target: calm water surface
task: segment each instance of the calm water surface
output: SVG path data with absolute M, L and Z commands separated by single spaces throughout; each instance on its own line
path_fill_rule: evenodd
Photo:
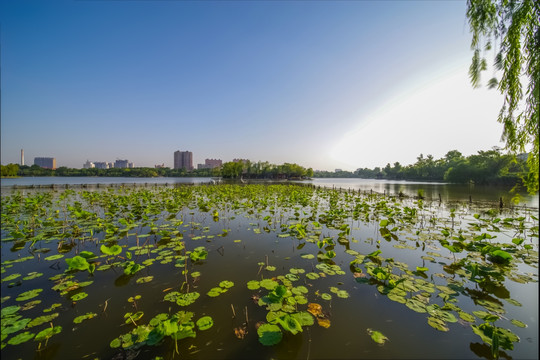
M 406 264 L 411 271 L 417 267 L 429 267 L 424 279 L 435 289 L 429 301 L 442 306 L 441 290 L 432 286 L 445 286 L 453 282 L 462 283 L 463 288 L 453 295 L 456 305 L 466 312 L 485 311 L 482 301 L 503 306 L 505 313 L 498 325 L 509 329 L 520 337 L 513 351 L 501 351 L 502 359 L 532 359 L 538 357 L 538 265 L 519 262 L 513 271 L 528 279 L 523 283 L 507 278 L 487 286 L 472 282 L 447 266 L 468 255 L 464 252 L 454 255 L 434 240 L 443 225 L 450 228 L 447 209 L 436 202 L 426 204 L 413 223 L 396 232 L 397 240 L 382 239 L 376 212 L 378 198 L 367 198 L 372 220 L 346 218 L 345 222 L 351 230 L 345 242 L 337 242 L 340 230 L 324 225 L 317 231 L 308 218 L 315 212 L 317 221 L 330 210 L 323 200 L 317 208 L 296 203 L 288 192 L 282 205 L 264 199 L 264 188 L 257 188 L 260 193 L 245 189 L 248 196 L 232 207 L 233 201 L 218 200 L 211 203 L 211 209 L 204 210 L 204 202 L 218 187 L 193 187 L 196 196 L 173 217 L 184 222 L 171 228 L 168 212 L 157 215 L 155 223 L 161 230 L 152 232 L 149 226 L 140 225 L 129 232 L 129 236 L 107 241 L 103 232 L 93 234 L 96 240 L 50 238 L 30 246 L 31 241 L 17 245 L 12 241 L 1 241 L 2 279 L 17 273 L 22 275 L 12 280 L 2 281 L 2 308 L 16 305 L 21 306 L 33 300 L 42 301 L 32 308 L 18 310 L 23 317 L 34 319 L 54 303 L 60 304 L 54 324 L 63 328 L 61 333 L 52 337 L 47 346 L 37 351 L 37 343 L 32 340 L 19 345 L 8 345 L 1 350 L 2 357 L 9 359 L 153 359 L 156 355 L 169 359 L 362 359 L 387 358 L 424 359 L 479 359 L 488 357 L 490 350 L 471 329 L 470 324 L 460 321 L 447 323 L 449 332 L 437 331 L 427 324 L 428 314 L 416 312 L 380 293 L 377 283 L 359 283 L 349 265 L 357 253 L 365 255 L 379 249 L 383 258 Z M 307 301 L 321 304 L 332 325 L 327 329 L 314 324 L 295 336 L 287 332 L 277 346 L 264 346 L 259 343 L 255 323 L 266 320 L 267 311 L 252 300 L 253 295 L 264 295 L 269 291 L 246 289 L 247 281 L 293 274 L 291 269 L 303 269 L 292 285 L 308 287 Z M 197 331 L 197 337 L 178 341 L 179 355 L 175 355 L 175 343 L 168 337 L 158 346 L 146 346 L 133 350 L 112 349 L 109 345 L 112 340 L 131 331 L 135 327 L 124 319 L 124 313 L 145 311 L 139 325 L 146 324 L 159 313 L 173 313 L 180 310 L 194 311 L 194 321 L 206 314 L 213 318 L 215 326 L 205 331 Z M 98 255 L 99 266 L 125 260 L 101 255 L 100 245 L 117 243 L 123 247 L 122 257 L 137 244 L 149 249 L 148 253 L 133 255 L 136 264 L 152 258 L 156 261 L 133 275 L 126 276 L 119 265 L 90 274 L 85 271 L 70 273 L 77 282 L 94 281 L 88 287 L 71 291 L 64 296 L 50 288 L 56 283 L 49 278 L 68 273 L 65 258 L 71 258 L 84 250 Z M 188 263 L 189 273 L 200 272 L 200 278 L 189 277 L 190 289 L 202 294 L 194 304 L 184 307 L 164 300 L 164 295 L 179 288 L 184 280 L 183 267 L 174 266 L 183 252 L 174 250 L 171 240 L 163 240 L 163 231 L 179 230 L 188 252 L 203 245 L 208 252 L 207 260 Z M 300 221 L 310 225 L 308 235 L 317 239 L 334 238 L 336 256 L 330 261 L 319 258 L 328 248 L 319 249 L 314 238 L 280 237 Z M 472 216 L 481 211 L 466 203 L 458 208 L 455 226 L 464 230 L 465 237 L 473 236 L 470 223 L 483 223 Z M 324 186 L 374 186 L 375 182 L 316 179 L 312 184 Z M 221 296 L 211 297 L 206 294 L 224 280 L 233 281 L 235 285 Z M 366 329 L 378 330 L 391 339 L 383 346 L 373 343 Z M 326 275 L 316 265 L 324 263 L 337 264 L 344 274 Z M 16 301 L 17 295 L 36 288 L 43 288 L 41 296 L 25 301 Z M 45 258 L 58 253 L 59 243 L 73 244 L 60 260 L 50 261 Z M 495 233 L 498 241 L 510 243 L 515 234 L 513 229 Z M 245 324 L 248 331 L 244 339 L 237 338 L 232 330 Z M 73 318 L 90 312 L 98 315 L 75 325 Z M 141 187 L 114 190 L 119 196 L 145 190 Z M 104 211 L 83 201 L 83 208 L 104 217 Z M 527 237 L 526 243 L 538 251 L 538 235 Z M 414 199 L 405 199 L 394 206 L 416 207 Z M 71 296 L 85 290 L 89 297 L 73 302 Z M 521 215 L 509 209 L 496 215 L 502 218 Z M 347 290 L 349 298 L 339 298 L 331 289 Z M 510 324 L 511 318 L 524 322 L 528 327 L 523 329 Z M 18 281 L 33 272 L 44 274 L 34 279 Z M 122 228 L 118 221 L 127 214 L 120 210 L 113 223 Z M 27 330 L 35 334 L 49 325 L 44 324 Z M 325 275 L 313 280 L 306 278 L 309 272 Z M 154 276 L 149 283 L 136 282 L 145 276 Z M 142 295 L 135 306 L 127 298 Z M 528 226 L 539 225 L 526 214 Z M 11 261 L 29 256 L 33 258 L 20 263 Z M 11 236 L 2 225 L 2 239 Z M 54 190 L 55 202 L 64 190 Z M 82 200 L 74 194 L 68 204 Z M 323 293 L 331 294 L 331 300 L 321 299 Z M 213 210 L 219 211 L 219 219 L 213 218 Z M 349 203 L 340 201 L 340 207 L 347 208 Z M 83 221 L 80 225 L 89 237 Z M 266 269 L 266 264 L 273 266 L 274 270 Z M 16 334 L 8 334 L 7 342 Z M 478 232 L 490 232 L 486 227 Z M 161 195 L 152 198 L 159 201 Z
M 468 200 L 498 202 L 501 197 L 505 204 L 509 204 L 514 195 L 510 193 L 511 188 L 494 186 L 481 186 L 426 182 L 396 181 L 350 178 L 315 178 L 311 180 L 298 181 L 298 183 L 310 184 L 323 187 L 349 189 L 365 191 L 372 191 L 383 194 L 391 194 L 395 195 L 401 192 L 408 196 L 417 196 L 418 190 L 422 190 L 427 199 L 439 200 L 439 195 L 442 201 L 464 201 Z M 1 180 L 1 185 L 4 191 L 13 186 L 69 185 L 126 184 L 144 185 L 157 184 L 201 184 L 214 182 L 211 178 L 201 177 L 191 177 L 187 178 L 181 177 L 140 178 L 122 177 L 24 177 L 22 178 L 7 178 Z M 539 194 L 530 195 L 525 192 L 519 192 L 521 198 L 518 204 L 539 208 Z M 260 183 L 260 181 L 252 181 L 248 180 L 247 183 Z

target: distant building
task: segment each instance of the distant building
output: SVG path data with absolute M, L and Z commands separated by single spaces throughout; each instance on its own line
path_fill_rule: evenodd
M 43 157 L 35 157 L 34 160 L 34 165 L 37 165 L 43 168 L 54 169 L 52 170 L 56 169 L 56 160 L 55 158 Z
M 87 162 L 83 164 L 83 168 L 86 169 L 94 168 L 95 166 L 95 164 L 94 163 L 89 161 L 88 159 Z
M 341 172 L 344 170 L 340 169 L 335 169 L 335 173 Z
M 128 160 L 116 160 L 114 164 L 114 168 L 128 168 L 129 162 Z
M 178 151 L 174 152 L 174 169 L 181 169 L 183 168 L 189 171 L 193 170 L 193 156 L 192 152 L 188 151 Z
M 108 168 L 111 169 L 109 168 L 114 168 L 114 163 L 110 162 L 107 162 Z
M 94 164 L 95 168 L 100 169 L 108 169 L 110 163 L 104 162 L 94 162 Z
M 205 165 L 209 167 L 207 168 L 212 168 L 221 167 L 222 165 L 222 160 L 218 159 L 205 159 Z
M 155 168 L 165 168 L 165 164 L 163 163 L 161 164 L 159 164 L 155 165 Z
M 134 163 L 133 162 L 129 162 L 128 164 L 128 168 L 134 168 Z
M 21 149 L 21 166 L 24 166 L 24 149 Z

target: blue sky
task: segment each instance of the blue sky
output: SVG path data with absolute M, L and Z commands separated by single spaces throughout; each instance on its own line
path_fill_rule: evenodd
M 81 168 L 85 161 L 111 161 L 127 158 L 137 166 L 172 165 L 174 150 L 192 150 L 195 164 L 204 162 L 204 158 L 218 158 L 228 162 L 237 157 L 277 164 L 291 162 L 321 170 L 371 168 L 398 161 L 404 165 L 414 163 L 420 153 L 440 158 L 454 148 L 468 155 L 500 145 L 501 125 L 495 121 L 502 99 L 493 91 L 471 88 L 467 75 L 471 54 L 465 1 L 69 1 L 42 1 L 8 0 L 0 2 L 2 94 L 1 123 L 1 164 L 20 163 L 20 149 L 24 149 L 26 165 L 39 156 L 56 157 L 58 166 Z

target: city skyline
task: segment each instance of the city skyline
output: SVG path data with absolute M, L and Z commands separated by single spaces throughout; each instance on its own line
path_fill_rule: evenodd
M 0 2 L 2 59 L 1 164 L 18 163 L 22 147 L 28 159 L 43 155 L 56 157 L 58 166 L 78 168 L 88 159 L 111 161 L 111 154 L 120 159 L 130 159 L 139 167 L 174 166 L 170 155 L 178 144 L 194 153 L 194 165 L 208 158 L 241 158 L 278 164 L 287 162 L 318 170 L 384 167 L 388 163 L 413 164 L 420 154 L 441 158 L 450 150 L 458 150 L 466 156 L 500 145 L 502 126 L 496 119 L 503 99 L 496 91 L 471 87 L 467 72 L 472 56 L 465 2 L 112 2 Z

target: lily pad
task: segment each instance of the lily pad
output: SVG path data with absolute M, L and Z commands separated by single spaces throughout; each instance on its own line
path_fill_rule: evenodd
M 252 280 L 247 283 L 247 288 L 250 290 L 255 290 L 260 288 L 260 284 L 259 281 L 253 280 Z
M 370 336 L 371 336 L 372 340 L 381 345 L 385 345 L 383 344 L 388 340 L 389 340 L 386 336 L 381 333 L 381 332 L 373 330 L 368 328 L 367 331 Z
M 83 299 L 87 297 L 89 295 L 85 292 L 81 292 L 76 294 L 72 296 L 71 295 L 71 300 L 74 301 L 78 301 Z
M 33 298 L 38 296 L 43 290 L 44 289 L 33 289 L 35 290 L 30 290 L 22 293 L 17 296 L 16 301 L 25 301 Z
M 8 344 L 13 345 L 18 345 L 22 343 L 26 342 L 34 338 L 35 334 L 26 331 L 24 332 L 19 334 L 15 336 L 8 340 Z
M 263 324 L 257 329 L 257 333 L 259 337 L 259 342 L 266 346 L 271 346 L 277 344 L 281 341 L 283 336 L 281 330 L 277 325 L 271 324 Z
M 213 325 L 213 319 L 209 316 L 204 316 L 197 320 L 196 324 L 200 331 L 201 330 L 206 330 L 212 327 Z
M 80 323 L 85 320 L 90 319 L 91 319 L 97 316 L 97 314 L 95 313 L 89 312 L 84 315 L 77 316 L 73 321 L 73 322 L 77 324 Z

